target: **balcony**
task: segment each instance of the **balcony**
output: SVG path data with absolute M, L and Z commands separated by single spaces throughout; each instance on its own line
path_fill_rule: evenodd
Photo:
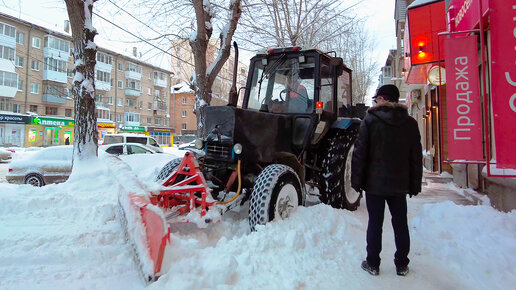
M 45 93 L 43 93 L 42 98 L 43 103 L 47 103 L 62 104 L 66 104 L 66 99 L 67 98 L 56 95 Z
M 125 77 L 129 79 L 132 79 L 141 81 L 142 77 L 142 76 L 141 72 L 131 71 L 125 71 Z
M 125 90 L 125 94 L 126 96 L 130 96 L 139 97 L 141 95 L 141 91 L 139 90 L 134 89 L 130 88 L 126 88 Z
M 52 70 L 44 69 L 43 72 L 43 80 L 53 81 L 61 83 L 67 83 L 67 76 L 66 72 L 57 72 Z
M 154 79 L 154 85 L 158 87 L 161 87 L 166 88 L 168 84 L 166 79 L 163 80 L 159 79 Z
M 154 101 L 153 110 L 166 111 L 167 109 L 167 107 L 166 102 L 162 101 Z
M 110 91 L 111 89 L 111 85 L 110 83 L 97 80 L 95 80 L 95 88 L 98 90 L 106 91 Z

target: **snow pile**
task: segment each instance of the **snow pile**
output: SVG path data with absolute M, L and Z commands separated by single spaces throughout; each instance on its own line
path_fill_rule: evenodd
M 460 206 L 449 201 L 438 204 L 425 204 L 420 213 L 412 222 L 412 235 L 418 242 L 426 247 L 426 252 L 432 253 L 433 258 L 438 262 L 437 266 L 448 268 L 450 272 L 461 276 L 466 287 L 470 289 L 508 289 L 516 282 L 516 269 L 514 265 L 514 258 L 516 254 L 516 210 L 506 214 L 501 213 L 489 206 Z

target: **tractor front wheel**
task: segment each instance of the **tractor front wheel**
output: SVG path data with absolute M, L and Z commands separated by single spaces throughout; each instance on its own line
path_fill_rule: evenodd
M 250 200 L 249 217 L 249 223 L 251 231 L 255 230 L 256 225 L 262 225 L 277 218 L 282 219 L 288 218 L 297 208 L 300 204 L 302 199 L 302 188 L 299 178 L 293 169 L 288 166 L 280 164 L 273 164 L 266 167 L 259 175 L 254 185 Z

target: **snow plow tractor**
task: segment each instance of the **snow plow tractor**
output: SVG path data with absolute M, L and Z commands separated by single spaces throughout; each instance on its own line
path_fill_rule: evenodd
M 251 60 L 249 74 L 243 100 L 239 104 L 234 79 L 228 106 L 209 106 L 204 109 L 203 116 L 204 126 L 195 147 L 204 154 L 186 153 L 185 158 L 172 160 L 163 167 L 155 180 L 162 185 L 160 191 L 150 192 L 146 195 L 129 194 L 119 197 L 126 219 L 130 219 L 132 225 L 128 230 L 130 238 L 136 243 L 135 249 L 145 280 L 152 281 L 163 272 L 163 260 L 170 242 L 170 226 L 176 223 L 194 222 L 201 228 L 220 219 L 220 216 L 232 208 L 249 202 L 249 226 L 252 231 L 272 220 L 288 218 L 298 207 L 304 205 L 308 195 L 317 195 L 322 202 L 337 208 L 354 210 L 359 206 L 361 195 L 353 190 L 350 185 L 351 154 L 361 120 L 351 115 L 352 110 L 352 73 L 334 53 L 325 53 L 315 49 L 303 49 L 299 47 L 269 49 L 254 56 Z

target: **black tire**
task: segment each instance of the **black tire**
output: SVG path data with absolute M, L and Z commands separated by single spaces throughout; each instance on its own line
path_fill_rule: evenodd
M 24 182 L 25 184 L 29 184 L 36 187 L 41 187 L 44 185 L 45 185 L 42 177 L 38 174 L 30 174 L 25 177 Z
M 322 157 L 321 165 L 322 171 L 319 184 L 321 202 L 330 205 L 335 208 L 346 209 L 352 211 L 356 210 L 360 204 L 361 194 L 355 191 L 351 186 L 351 164 L 353 144 L 356 139 L 357 134 L 356 130 L 340 131 L 337 132 L 326 140 Z
M 162 168 L 158 174 L 155 179 L 155 182 L 162 183 L 171 175 L 175 168 L 177 168 L 180 164 L 182 160 L 182 158 L 177 158 L 170 161 L 162 167 Z
M 293 169 L 288 166 L 280 164 L 273 164 L 266 167 L 259 175 L 254 185 L 250 200 L 249 215 L 249 223 L 251 231 L 255 231 L 255 226 L 265 224 L 277 217 L 283 219 L 288 218 L 297 208 L 301 204 L 302 198 L 302 187 L 299 178 Z

